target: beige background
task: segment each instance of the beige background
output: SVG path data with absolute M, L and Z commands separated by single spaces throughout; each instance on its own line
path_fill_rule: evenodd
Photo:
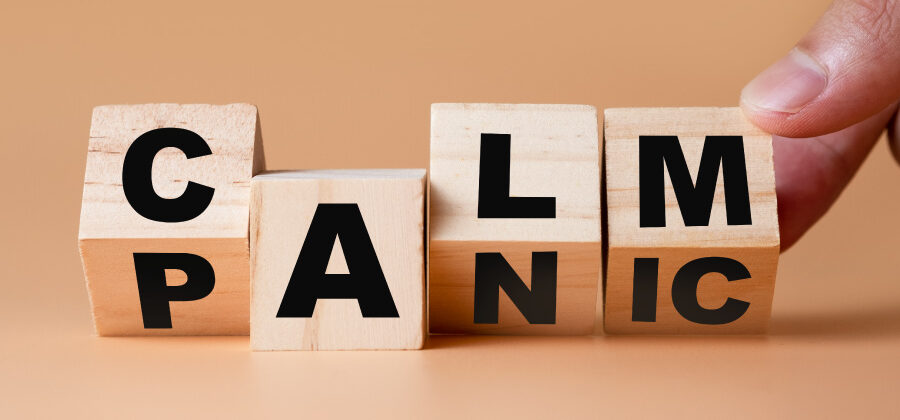
M 484 101 L 591 104 L 598 107 L 735 105 L 743 83 L 786 51 L 827 6 L 824 0 L 581 1 L 297 2 L 278 4 L 255 1 L 58 2 L 6 1 L 0 3 L 0 114 L 3 191 L 0 230 L 0 417 L 220 416 L 346 414 L 400 417 L 486 415 L 529 417 L 688 416 L 896 416 L 900 407 L 900 243 L 898 171 L 882 142 L 837 205 L 814 230 L 781 260 L 770 337 L 582 338 L 438 337 L 422 352 L 251 353 L 248 338 L 92 338 L 88 303 L 76 247 L 81 188 L 92 105 L 153 102 L 213 103 L 250 102 L 259 106 L 269 168 L 425 167 L 428 161 L 429 107 L 431 102 Z

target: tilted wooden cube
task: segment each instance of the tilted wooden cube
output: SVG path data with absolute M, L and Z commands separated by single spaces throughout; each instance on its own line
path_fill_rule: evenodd
M 425 339 L 425 271 L 424 267 L 425 169 L 406 170 L 325 170 L 272 172 L 255 176 L 252 183 L 251 242 L 252 295 L 251 302 L 251 345 L 254 350 L 324 350 L 421 349 Z
M 101 106 L 94 109 L 90 133 L 79 233 L 79 246 L 92 307 L 95 330 L 100 335 L 245 335 L 249 333 L 249 258 L 248 239 L 250 180 L 264 165 L 257 108 L 250 104 L 204 105 L 147 104 Z
M 689 334 L 728 333 L 761 333 L 765 331 L 770 315 L 779 250 L 779 237 L 771 136 L 752 125 L 738 108 L 647 108 L 643 109 L 606 109 L 605 114 L 605 174 L 609 245 L 605 289 L 605 330 L 609 333 Z
M 543 334 L 590 334 L 594 328 L 601 256 L 599 145 L 595 107 L 578 105 L 434 104 L 432 108 L 431 143 L 429 246 L 429 324 L 431 333 Z

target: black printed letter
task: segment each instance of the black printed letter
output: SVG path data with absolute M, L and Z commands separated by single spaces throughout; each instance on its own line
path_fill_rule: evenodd
M 399 317 L 398 313 L 361 214 L 357 204 L 319 204 L 313 218 L 276 317 L 290 317 L 307 318 L 312 316 L 318 299 L 356 299 L 363 317 Z M 327 265 L 336 239 L 340 240 L 349 274 L 326 274 Z
M 207 260 L 197 255 L 184 253 L 134 253 L 133 256 L 143 320 L 144 328 L 172 328 L 172 322 L 169 302 L 176 301 L 191 301 L 203 298 L 212 292 L 215 282 L 215 277 L 213 268 Z M 165 269 L 175 269 L 183 271 L 187 276 L 187 280 L 183 285 L 173 286 L 167 286 Z
M 527 287 L 500 253 L 476 253 L 475 270 L 474 323 L 479 324 L 498 324 L 499 289 L 502 288 L 530 324 L 555 324 L 557 277 L 557 252 L 532 252 L 532 267 L 531 290 Z
M 686 264 L 676 273 L 672 285 L 672 300 L 677 311 L 686 319 L 696 323 L 712 325 L 726 324 L 734 321 L 741 317 L 749 307 L 749 303 L 729 297 L 723 306 L 717 309 L 706 309 L 700 306 L 697 297 L 698 284 L 701 277 L 709 273 L 721 273 L 729 281 L 741 280 L 750 278 L 750 273 L 744 265 L 733 259 L 721 257 L 707 257 L 694 260 Z
M 658 277 L 658 272 L 659 258 L 635 258 L 634 263 L 633 286 L 632 321 L 639 322 L 655 322 L 656 320 Z
M 746 164 L 742 136 L 706 136 L 695 185 L 692 181 L 678 138 L 674 136 L 639 136 L 640 227 L 664 227 L 666 223 L 665 215 L 664 164 L 668 171 L 683 219 L 686 226 L 708 226 L 717 182 L 720 160 L 722 167 L 727 221 L 728 225 L 750 225 L 751 221 Z
M 129 148 L 124 158 L 122 177 L 123 190 L 127 200 L 134 210 L 142 216 L 155 221 L 172 223 L 188 221 L 200 215 L 210 204 L 214 192 L 213 188 L 189 181 L 182 195 L 176 198 L 167 199 L 157 195 L 153 188 L 151 175 L 154 158 L 158 152 L 165 148 L 172 147 L 180 149 L 188 159 L 213 154 L 206 141 L 194 132 L 178 128 L 158 128 L 145 133 L 138 137 Z
M 510 157 L 511 139 L 510 134 L 494 134 L 482 133 L 479 169 L 478 218 L 555 218 L 555 197 L 509 197 L 511 156 Z

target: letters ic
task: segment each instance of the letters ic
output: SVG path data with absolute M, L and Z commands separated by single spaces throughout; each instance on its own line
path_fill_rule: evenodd
M 593 329 L 597 306 L 600 260 L 600 213 L 599 146 L 596 110 L 591 106 L 574 105 L 440 104 L 432 104 L 430 193 L 429 320 L 431 333 L 538 334 L 589 334 Z
M 649 108 L 645 109 L 606 109 L 605 114 L 605 170 L 608 246 L 604 300 L 604 328 L 609 333 L 690 334 L 727 333 L 763 333 L 770 315 L 779 250 L 779 243 L 771 137 L 748 122 L 738 108 Z

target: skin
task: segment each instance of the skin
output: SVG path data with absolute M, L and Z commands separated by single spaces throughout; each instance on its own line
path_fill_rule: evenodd
M 742 93 L 741 105 L 748 118 L 763 129 L 774 134 L 774 152 L 779 218 L 783 251 L 792 246 L 834 203 L 886 129 L 894 156 L 900 163 L 900 122 L 898 118 L 898 101 L 900 97 L 900 0 L 837 0 L 788 55 L 751 81 Z

